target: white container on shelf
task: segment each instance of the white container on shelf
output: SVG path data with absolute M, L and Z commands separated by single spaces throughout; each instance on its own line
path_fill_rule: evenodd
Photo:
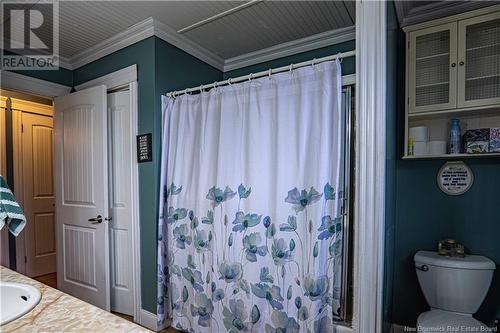
M 410 138 L 415 142 L 427 142 L 429 139 L 429 128 L 426 126 L 415 126 L 417 127 L 413 127 L 409 128 L 409 138 Z
M 433 140 L 428 142 L 428 155 L 436 156 L 440 155 L 444 155 L 446 154 L 447 146 L 447 142 L 443 140 Z
M 416 141 L 417 142 L 413 142 L 413 152 L 414 156 L 421 156 L 428 155 L 428 142 Z

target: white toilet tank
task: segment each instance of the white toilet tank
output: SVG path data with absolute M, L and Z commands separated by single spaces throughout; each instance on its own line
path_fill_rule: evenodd
M 485 298 L 490 285 L 495 267 L 495 263 L 486 257 L 473 255 L 468 255 L 463 258 L 440 256 L 437 252 L 429 251 L 418 251 L 414 257 L 416 271 L 421 288 L 428 303 L 431 308 L 439 309 L 466 314 L 472 314 L 476 312 Z

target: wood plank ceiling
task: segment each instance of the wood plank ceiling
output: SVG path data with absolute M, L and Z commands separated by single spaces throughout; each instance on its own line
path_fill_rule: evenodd
M 60 1 L 60 56 L 69 58 L 149 17 L 152 17 L 178 31 L 196 43 L 225 59 L 327 31 L 354 25 L 355 5 L 354 1 L 254 1 Z M 214 19 L 213 17 L 230 10 L 235 12 Z

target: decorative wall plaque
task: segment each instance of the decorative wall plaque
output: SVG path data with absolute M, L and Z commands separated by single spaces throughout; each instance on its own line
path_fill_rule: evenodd
M 459 195 L 463 194 L 469 190 L 473 183 L 474 178 L 472 171 L 464 162 L 460 161 L 449 161 L 444 164 L 439 171 L 437 176 L 437 180 L 439 188 L 445 193 L 449 195 Z
M 138 135 L 137 138 L 137 159 L 139 163 L 152 161 L 152 135 L 153 134 L 149 133 L 148 134 Z

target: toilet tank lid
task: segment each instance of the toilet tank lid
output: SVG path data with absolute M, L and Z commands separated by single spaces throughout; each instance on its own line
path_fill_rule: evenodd
M 459 257 L 454 257 L 440 256 L 437 252 L 431 251 L 424 251 L 420 250 L 414 255 L 414 259 L 415 263 L 424 264 L 435 266 L 462 269 L 490 270 L 494 270 L 496 266 L 494 262 L 488 258 L 483 256 L 473 255 L 467 255 L 463 258 Z

